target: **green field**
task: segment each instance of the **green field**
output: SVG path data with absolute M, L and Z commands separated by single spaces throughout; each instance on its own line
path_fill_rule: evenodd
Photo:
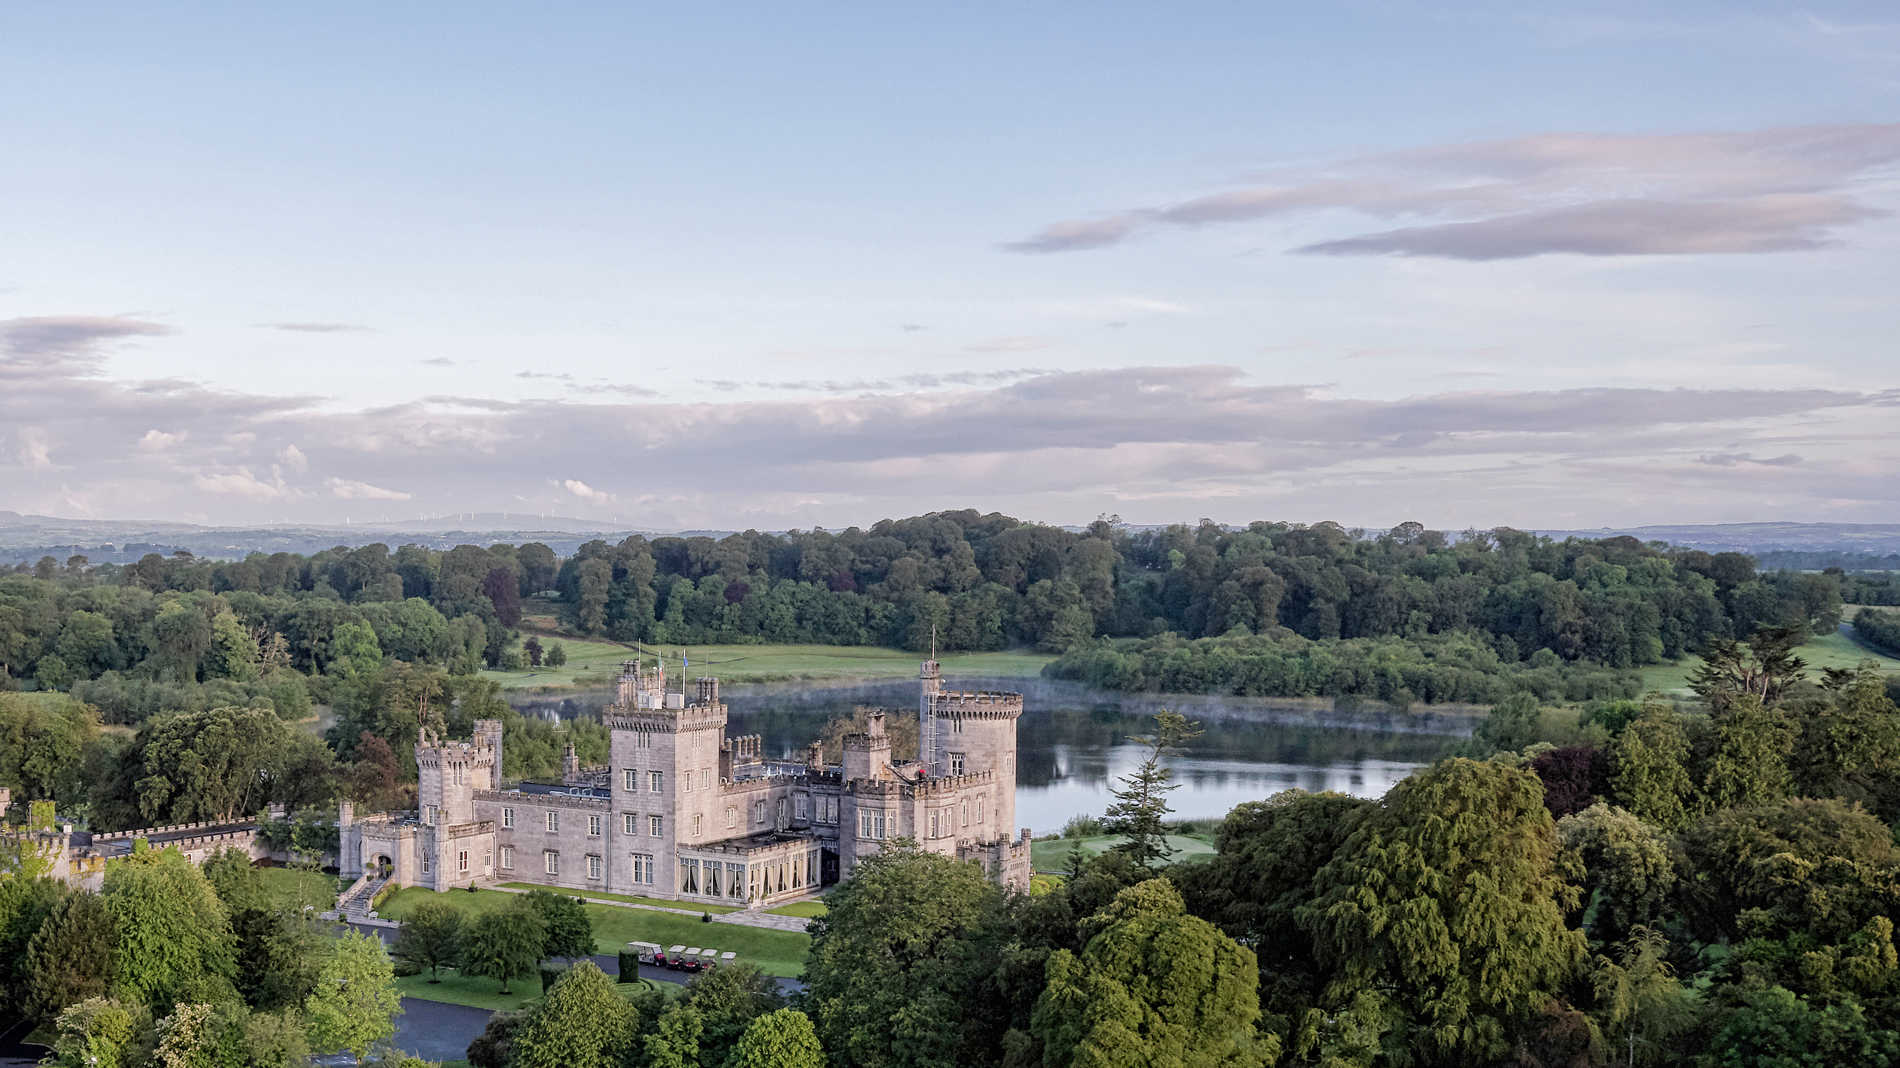
M 680 672 L 682 653 L 689 664 L 684 673 L 693 676 L 714 675 L 728 682 L 900 678 L 914 676 L 921 657 L 915 652 L 871 646 L 741 644 L 657 647 L 664 656 L 669 672 Z M 618 672 L 620 663 L 637 655 L 633 647 L 612 642 L 556 637 L 543 633 L 538 636 L 545 645 L 557 640 L 565 646 L 569 657 L 565 665 L 513 672 L 490 670 L 481 674 L 508 689 L 564 689 L 590 685 L 607 685 Z M 1018 651 L 946 654 L 940 657 L 944 674 L 1011 678 L 1035 677 L 1053 656 L 1024 650 Z M 644 655 L 651 661 L 656 647 L 648 647 Z
M 771 913 L 796 917 L 813 918 L 826 915 L 829 909 L 824 902 L 819 900 L 807 900 L 794 902 L 765 910 Z
M 1069 838 L 1037 840 L 1032 843 L 1032 868 L 1039 872 L 1062 872 L 1068 870 L 1070 852 L 1079 843 L 1084 852 L 1092 856 L 1105 851 L 1122 840 L 1121 836 L 1104 835 L 1074 839 Z M 1172 860 L 1180 860 L 1216 852 L 1210 836 L 1167 835 L 1166 843 L 1174 852 Z
M 664 946 L 683 944 L 735 952 L 739 959 L 756 965 L 771 975 L 794 977 L 802 973 L 811 941 L 805 934 L 702 921 L 694 917 L 637 908 L 589 904 L 583 906 L 593 924 L 598 953 L 616 954 L 632 941 L 649 941 Z M 520 896 L 491 889 L 473 892 L 452 891 L 439 895 L 473 914 L 506 907 Z M 421 902 L 435 895 L 434 891 L 411 886 L 393 893 L 378 911 L 382 917 L 401 921 Z
M 500 995 L 498 982 L 492 978 L 463 976 L 452 969 L 442 969 L 440 983 L 429 984 L 427 971 L 416 976 L 398 976 L 394 982 L 401 996 L 492 1010 L 512 1011 L 538 1000 L 541 995 L 539 975 L 518 977 L 511 981 L 509 995 Z
M 280 907 L 297 908 L 308 905 L 320 911 L 327 911 L 334 908 L 339 887 L 337 877 L 320 872 L 284 867 L 261 867 L 256 869 L 273 901 L 277 902 Z
M 1826 668 L 1851 669 L 1868 660 L 1875 661 L 1886 674 L 1900 673 L 1900 660 L 1875 653 L 1858 644 L 1844 634 L 1838 632 L 1813 638 L 1798 649 L 1798 653 L 1807 663 L 1811 672 L 1816 673 Z M 1641 670 L 1645 692 L 1657 692 L 1674 695 L 1689 694 L 1688 678 L 1700 661 L 1698 656 L 1676 662 L 1650 666 Z

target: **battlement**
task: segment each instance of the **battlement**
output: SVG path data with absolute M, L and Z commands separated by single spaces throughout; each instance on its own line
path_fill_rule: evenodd
M 612 707 L 603 714 L 603 720 L 611 730 L 645 731 L 659 733 L 677 733 L 701 729 L 722 729 L 727 719 L 727 708 L 723 703 L 707 705 L 676 706 L 646 709 Z M 679 694 L 667 695 L 679 699 Z
M 943 691 L 928 696 L 931 715 L 947 718 L 1017 719 L 1023 711 L 1023 696 L 1019 693 L 983 691 Z

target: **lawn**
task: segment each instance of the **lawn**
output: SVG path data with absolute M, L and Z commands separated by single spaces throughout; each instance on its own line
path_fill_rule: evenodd
M 599 953 L 616 954 L 632 941 L 645 941 L 667 946 L 682 944 L 735 952 L 740 960 L 755 964 L 772 975 L 795 977 L 802 974 L 811 939 L 805 934 L 702 921 L 696 917 L 612 905 L 588 904 L 584 907 L 592 923 Z M 520 896 L 493 890 L 447 892 L 440 896 L 474 914 L 507 907 Z M 385 918 L 400 920 L 436 892 L 411 886 L 393 893 L 378 912 Z
M 1874 653 L 1838 632 L 1814 637 L 1796 650 L 1807 663 L 1811 673 L 1816 674 L 1825 668 L 1850 669 L 1869 659 L 1877 662 L 1884 673 L 1900 673 L 1900 660 Z M 1645 692 L 1657 692 L 1680 696 L 1689 694 L 1688 678 L 1700 661 L 1700 657 L 1690 657 L 1676 662 L 1650 666 L 1641 670 Z
M 413 976 L 397 977 L 395 983 L 401 996 L 491 1010 L 515 1010 L 541 998 L 539 974 L 511 979 L 509 995 L 498 994 L 499 982 L 492 978 L 464 976 L 452 969 L 442 969 L 440 983 L 429 984 L 427 972 Z
M 714 675 L 728 682 L 902 678 L 914 676 L 921 656 L 914 652 L 880 647 L 795 644 L 661 646 L 669 672 L 682 672 L 681 654 L 689 664 L 683 670 L 689 676 Z M 567 649 L 568 662 L 559 668 L 544 667 L 516 672 L 492 670 L 481 673 L 507 689 L 560 689 L 607 684 L 617 673 L 621 662 L 637 655 L 631 645 L 544 635 L 539 636 L 545 646 L 559 639 Z M 940 659 L 944 674 L 1009 678 L 1036 677 L 1053 656 L 1020 649 L 1016 651 L 943 654 Z M 645 654 L 650 662 L 656 647 L 648 647 Z
M 334 908 L 339 886 L 337 877 L 319 872 L 287 867 L 262 867 L 257 870 L 271 898 L 284 907 L 314 906 L 319 912 Z
M 794 902 L 767 909 L 766 911 L 771 913 L 795 917 L 814 918 L 826 915 L 828 911 L 827 905 L 822 900 L 807 900 Z
M 1077 839 L 1057 839 L 1037 840 L 1032 843 L 1032 869 L 1041 872 L 1060 872 L 1068 869 L 1070 851 L 1079 843 L 1086 854 L 1092 855 L 1099 854 L 1122 840 L 1120 836 L 1104 835 Z M 1171 834 L 1166 837 L 1166 844 L 1174 850 L 1173 859 L 1179 860 L 1215 852 L 1211 837 Z
M 558 890 L 562 892 L 589 898 L 610 900 L 667 909 L 682 909 L 698 912 L 722 914 L 740 910 L 735 906 L 674 901 L 649 897 L 635 896 L 596 891 L 580 891 Z M 499 885 L 506 887 L 525 890 L 544 889 L 535 884 L 518 882 L 507 882 Z

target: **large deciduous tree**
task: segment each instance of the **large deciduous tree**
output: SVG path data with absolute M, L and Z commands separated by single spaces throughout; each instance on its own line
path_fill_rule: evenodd
M 1376 809 L 1367 812 L 1315 881 L 1316 899 L 1299 911 L 1298 920 L 1312 935 L 1323 965 L 1332 971 L 1329 998 L 1343 1009 L 1361 992 L 1380 991 L 1406 1019 L 1403 1040 L 1427 1060 L 1500 1057 L 1513 1027 L 1547 1002 L 1574 975 L 1584 953 L 1584 936 L 1566 925 L 1565 915 L 1576 896 L 1557 871 L 1558 840 L 1535 775 L 1501 764 L 1452 758 L 1397 784 Z
M 404 920 L 390 951 L 392 958 L 420 970 L 429 969 L 431 983 L 439 982 L 439 968 L 456 966 L 461 958 L 462 942 L 465 925 L 461 909 L 446 901 L 424 901 Z
M 724 1062 L 727 1068 L 825 1068 L 825 1057 L 809 1017 L 797 1010 L 785 1008 L 761 1015 L 750 1022 L 736 1044 L 730 1057 Z
M 198 868 L 176 849 L 149 850 L 110 864 L 104 877 L 103 900 L 114 918 L 118 934 L 114 970 L 116 996 L 159 1008 L 188 997 L 216 1001 L 230 995 L 234 963 L 234 940 L 225 908 Z
M 508 993 L 510 980 L 531 975 L 542 955 L 546 934 L 545 924 L 538 912 L 526 902 L 513 902 L 509 907 L 477 917 L 468 927 L 463 944 L 463 961 L 461 969 L 464 974 L 497 978 L 502 993 Z
M 530 1011 L 512 1037 L 511 1068 L 615 1068 L 631 1050 L 638 1025 L 637 1011 L 616 991 L 613 981 L 589 960 L 570 967 L 552 986 L 543 1000 Z
M 394 1017 L 403 1012 L 390 963 L 378 938 L 353 931 L 324 944 L 314 990 L 304 999 L 303 1008 L 310 1048 L 325 1053 L 348 1050 L 361 1062 L 371 1045 L 394 1034 Z
M 1058 949 L 1047 962 L 1047 983 L 1031 1018 L 1030 1033 L 1043 1044 L 1043 1064 L 1055 1068 L 1206 1068 L 1270 1064 L 1277 1056 L 1277 1037 L 1259 1035 L 1258 967 L 1255 955 L 1200 918 L 1186 915 L 1180 895 L 1166 880 L 1151 880 L 1122 891 L 1108 908 L 1083 922 L 1081 929 L 1087 940 L 1080 954 Z

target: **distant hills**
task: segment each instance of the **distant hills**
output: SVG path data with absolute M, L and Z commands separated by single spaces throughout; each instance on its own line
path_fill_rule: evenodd
M 306 555 L 339 545 L 414 543 L 440 549 L 466 544 L 543 542 L 563 556 L 595 538 L 616 542 L 630 535 L 722 536 L 725 530 L 662 531 L 570 517 L 490 512 L 472 513 L 352 525 L 303 525 L 216 527 L 155 520 L 97 520 L 51 517 L 0 510 L 0 564 L 31 562 L 48 555 L 60 560 L 77 553 L 96 563 L 135 561 L 150 552 L 168 555 L 181 549 L 206 558 L 240 558 L 252 552 L 294 552 Z M 1658 525 L 1580 530 L 1537 530 L 1550 537 L 1600 538 L 1623 535 L 1714 552 L 1739 551 L 1762 557 L 1765 566 L 1900 566 L 1882 559 L 1900 555 L 1900 524 L 1762 522 L 1696 525 Z

